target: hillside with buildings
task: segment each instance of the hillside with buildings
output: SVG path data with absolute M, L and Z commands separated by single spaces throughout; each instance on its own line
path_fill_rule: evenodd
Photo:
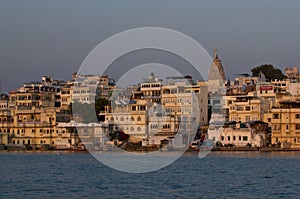
M 85 148 L 99 150 L 108 150 L 117 145 L 126 149 L 126 146 L 138 146 L 139 150 L 150 148 L 157 149 L 163 146 L 174 149 L 179 148 L 187 148 L 192 141 L 205 135 L 206 139 L 211 139 L 216 147 L 267 147 L 271 146 L 289 149 L 300 149 L 300 91 L 299 72 L 297 67 L 284 69 L 286 78 L 267 80 L 261 71 L 255 78 L 247 74 L 236 75 L 233 81 L 226 80 L 224 69 L 215 49 L 214 59 L 210 69 L 208 81 L 194 80 L 191 76 L 177 77 L 170 77 L 164 80 L 152 74 L 142 82 L 136 82 L 136 86 L 129 86 L 125 88 L 116 87 L 114 80 L 106 75 L 83 75 L 74 73 L 71 80 L 65 81 L 60 81 L 44 75 L 40 82 L 30 82 L 9 93 L 1 93 L 0 106 L 0 145 L 2 149 L 80 150 Z M 107 99 L 102 101 L 101 108 L 94 109 L 96 99 Z

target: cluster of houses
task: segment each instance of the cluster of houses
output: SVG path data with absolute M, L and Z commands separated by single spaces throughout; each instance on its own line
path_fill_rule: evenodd
M 203 135 L 212 140 L 216 146 L 261 147 L 274 145 L 289 148 L 300 148 L 300 85 L 298 68 L 285 68 L 286 79 L 267 81 L 262 72 L 256 78 L 246 74 L 236 75 L 233 81 L 226 80 L 224 70 L 220 59 L 215 50 L 214 59 L 209 72 L 208 81 L 193 80 L 191 76 L 173 77 L 162 80 L 153 74 L 137 85 L 124 88 L 118 88 L 113 80 L 106 75 L 84 75 L 74 73 L 70 81 L 59 81 L 46 76 L 42 77 L 41 82 L 33 82 L 27 83 L 15 91 L 7 93 L 1 93 L 0 104 L 0 147 L 23 147 L 35 149 L 80 149 L 86 147 L 101 149 L 114 142 L 108 135 L 115 131 L 122 132 L 128 135 L 131 142 L 140 142 L 142 146 L 160 145 L 166 143 L 174 148 L 187 147 L 189 143 Z M 72 104 L 93 104 L 97 98 L 107 98 L 109 102 L 101 112 L 90 113 L 102 119 L 99 121 L 86 123 L 81 120 L 84 116 L 73 114 L 72 109 Z

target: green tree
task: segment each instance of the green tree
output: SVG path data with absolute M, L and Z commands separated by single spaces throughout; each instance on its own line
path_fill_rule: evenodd
M 68 108 L 68 113 L 76 116 L 77 121 L 85 123 L 94 123 L 98 122 L 94 119 L 97 118 L 98 121 L 104 121 L 105 118 L 100 116 L 99 115 L 100 111 L 104 111 L 105 110 L 105 106 L 108 105 L 109 102 L 110 101 L 104 98 L 99 98 L 95 100 L 95 103 L 88 104 L 84 103 L 75 102 L 70 104 Z
M 75 121 L 85 123 L 97 123 L 98 121 L 98 117 L 95 111 L 95 104 L 93 103 L 89 104 L 85 103 L 81 103 L 75 102 L 72 105 L 72 112 L 73 116 L 75 119 Z
M 269 64 L 264 64 L 251 69 L 251 73 L 252 71 L 252 76 L 257 77 L 260 73 L 261 71 L 264 74 L 268 82 L 269 81 L 276 79 L 280 79 L 281 80 L 285 78 L 285 76 L 280 69 L 274 67 L 273 65 Z
M 108 100 L 104 98 L 97 98 L 95 101 L 95 111 L 97 114 L 98 121 L 104 121 L 105 119 L 105 117 L 103 116 L 99 116 L 100 111 L 104 111 L 105 109 L 105 105 L 106 107 L 109 103 L 109 100 Z

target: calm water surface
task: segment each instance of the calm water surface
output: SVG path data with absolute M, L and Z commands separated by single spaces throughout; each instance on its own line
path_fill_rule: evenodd
M 87 153 L 64 153 L 61 157 L 53 153 L 34 153 L 0 152 L 0 198 L 80 198 L 84 197 L 93 198 L 300 198 L 300 152 L 292 152 L 261 153 L 257 152 L 211 152 L 207 158 L 199 159 L 196 154 L 185 155 L 173 164 L 159 171 L 142 174 L 133 174 L 120 172 L 109 168 L 103 165 Z

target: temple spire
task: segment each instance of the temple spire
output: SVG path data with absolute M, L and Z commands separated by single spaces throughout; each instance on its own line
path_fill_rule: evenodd
M 217 48 L 215 48 L 214 51 L 214 59 L 212 65 L 210 69 L 209 78 L 211 80 L 218 80 L 223 83 L 225 83 L 226 79 L 224 69 L 222 65 L 221 61 L 218 57 Z
M 217 48 L 214 48 L 214 60 L 216 58 L 217 54 Z

